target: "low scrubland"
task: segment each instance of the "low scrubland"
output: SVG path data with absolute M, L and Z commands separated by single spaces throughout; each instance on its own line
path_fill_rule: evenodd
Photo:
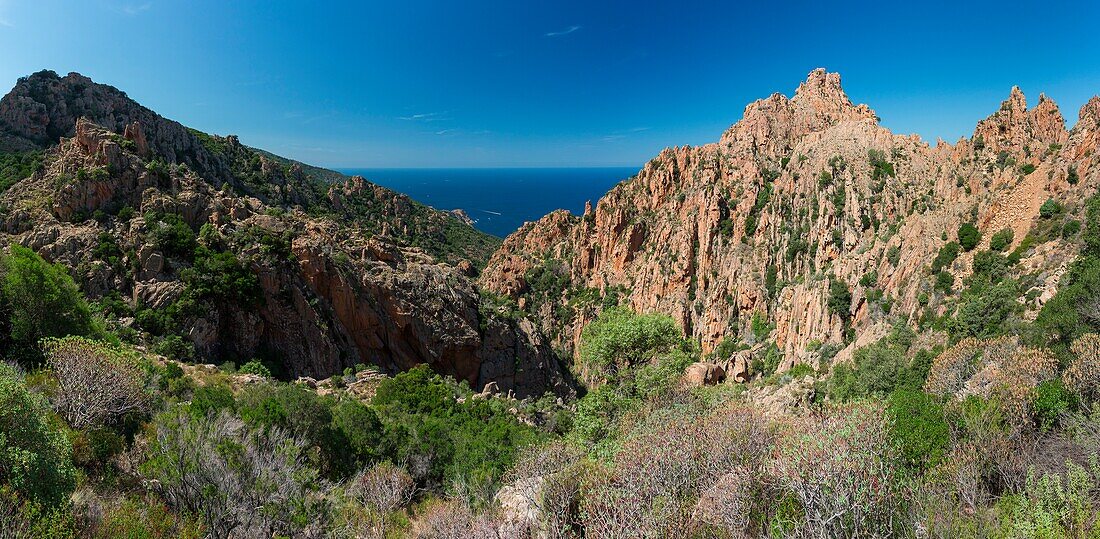
M 776 373 L 777 348 L 766 348 L 751 383 L 693 387 L 682 382 L 686 366 L 707 358 L 668 316 L 608 306 L 584 329 L 572 369 L 581 386 L 580 397 L 569 403 L 550 396 L 524 400 L 481 394 L 424 366 L 387 378 L 363 365 L 318 384 L 278 380 L 261 360 L 209 369 L 125 345 L 99 318 L 103 305 L 88 305 L 64 270 L 15 245 L 4 255 L 0 280 L 0 347 L 6 360 L 0 371 L 0 537 L 631 537 L 1100 537 L 1100 199 L 1091 200 L 1079 252 L 1056 293 L 1031 320 L 1021 314 L 1011 260 L 995 250 L 977 257 L 954 306 L 935 317 L 896 321 L 893 332 L 832 365 L 826 360 Z M 797 386 L 811 388 L 795 410 L 756 398 L 759 393 Z M 736 343 L 719 347 L 726 352 L 742 350 Z

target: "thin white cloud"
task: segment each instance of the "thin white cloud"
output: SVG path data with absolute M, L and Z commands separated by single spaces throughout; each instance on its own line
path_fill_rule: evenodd
M 579 30 L 583 27 L 578 25 L 574 25 L 562 30 L 558 31 L 554 31 L 545 33 L 545 37 L 554 37 L 567 35 Z
M 617 131 L 601 137 L 601 141 L 606 142 L 613 142 L 627 138 L 629 135 L 646 131 L 650 129 L 650 127 L 636 127 L 630 129 Z
M 9 0 L 0 0 L 0 26 L 10 28 L 14 26 L 7 17 L 7 13 L 10 2 Z
M 152 6 L 152 1 L 139 4 L 126 4 L 118 5 L 115 9 L 118 13 L 129 16 L 134 16 L 149 10 Z
M 452 137 L 457 136 L 463 136 L 467 137 L 472 136 L 478 136 L 487 135 L 492 132 L 488 130 L 477 130 L 471 131 L 459 128 L 450 128 L 439 130 L 434 132 L 435 135 L 440 136 Z
M 445 112 L 431 112 L 429 113 L 422 113 L 405 116 L 399 116 L 398 119 L 408 121 L 430 122 L 448 120 Z

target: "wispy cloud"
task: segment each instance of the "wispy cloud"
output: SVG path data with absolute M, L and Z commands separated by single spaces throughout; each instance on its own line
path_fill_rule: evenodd
M 549 32 L 545 33 L 545 37 L 554 37 L 567 35 L 579 30 L 583 27 L 579 25 L 574 25 L 562 30 Z
M 414 114 L 407 116 L 399 116 L 398 119 L 408 121 L 428 122 L 448 120 L 446 116 L 447 112 L 431 112 L 429 113 L 424 113 Z
M 119 14 L 129 16 L 135 16 L 151 9 L 154 4 L 151 2 L 145 2 L 141 3 L 115 3 L 110 5 L 109 9 Z
M 9 0 L 0 0 L 0 27 L 9 27 L 9 28 L 14 26 L 7 17 L 7 13 L 10 2 Z
M 601 141 L 606 142 L 612 142 L 624 139 L 633 134 L 646 131 L 650 129 L 650 127 L 636 127 L 634 128 L 617 131 L 601 137 Z
M 492 131 L 484 130 L 477 130 L 471 131 L 459 128 L 450 128 L 439 130 L 434 132 L 435 135 L 447 137 L 464 136 L 478 136 L 490 134 Z

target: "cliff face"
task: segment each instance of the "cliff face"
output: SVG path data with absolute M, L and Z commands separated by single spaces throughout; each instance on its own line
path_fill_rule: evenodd
M 962 223 L 973 222 L 983 232 L 983 244 L 945 269 L 955 277 L 954 290 L 971 271 L 971 259 L 997 230 L 1012 228 L 1015 238 L 1008 251 L 1019 247 L 1039 218 L 1039 208 L 1049 197 L 1060 201 L 1072 217 L 1100 182 L 1097 147 L 1098 98 L 1083 107 L 1077 125 L 1069 133 L 1054 102 L 1043 96 L 1032 110 L 1016 87 L 998 111 L 979 124 L 972 139 L 932 147 L 915 136 L 897 136 L 881 126 L 870 107 L 852 104 L 842 89 L 839 76 L 816 69 L 789 99 L 779 93 L 746 106 L 744 116 L 711 145 L 665 149 L 631 178 L 617 185 L 581 217 L 557 211 L 509 236 L 480 277 L 482 287 L 513 298 L 538 317 L 546 330 L 565 323 L 556 340 L 566 347 L 576 343 L 580 329 L 600 308 L 581 300 L 599 293 L 622 296 L 635 310 L 668 312 L 708 350 L 727 338 L 744 341 L 773 340 L 784 353 L 783 369 L 797 362 L 814 362 L 820 343 L 865 343 L 881 335 L 895 321 L 939 315 L 953 307 L 952 294 L 935 291 L 929 264 Z M 1024 246 L 1020 271 L 1036 277 L 1020 298 L 1032 312 L 1051 296 L 1063 268 L 1077 250 L 1074 240 L 1055 235 Z M 847 311 L 829 308 L 830 284 L 845 285 L 853 295 Z
M 522 395 L 571 392 L 554 353 L 529 321 L 506 318 L 481 307 L 481 297 L 469 276 L 477 272 L 463 254 L 485 248 L 482 237 L 454 216 L 431 209 L 356 177 L 336 185 L 319 184 L 299 166 L 288 165 L 243 146 L 233 137 L 217 138 L 196 134 L 137 105 L 113 88 L 98 86 L 77 74 L 60 79 L 45 73 L 26 80 L 0 102 L 0 125 L 6 152 L 47 148 L 43 167 L 0 195 L 0 242 L 28 245 L 48 260 L 66 265 L 90 299 L 121 303 L 110 323 L 150 344 L 177 334 L 194 347 L 196 361 L 244 361 L 259 356 L 281 363 L 288 376 L 327 377 L 359 363 L 372 364 L 393 373 L 424 362 L 479 389 L 493 381 L 498 389 Z M 248 294 L 231 288 L 202 293 L 238 263 L 254 280 Z M 444 242 L 445 231 L 463 230 L 472 243 Z M 442 260 L 449 255 L 460 262 L 455 267 Z M 99 126 L 87 116 L 110 120 Z

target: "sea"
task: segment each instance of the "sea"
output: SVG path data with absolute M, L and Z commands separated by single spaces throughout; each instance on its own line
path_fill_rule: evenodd
M 605 168 L 499 168 L 485 169 L 463 168 L 456 169 L 430 168 L 337 169 L 346 175 L 360 175 L 372 182 L 405 194 L 418 201 L 441 210 L 462 209 L 473 219 L 477 228 L 484 232 L 504 238 L 528 221 L 534 221 L 556 209 L 566 209 L 577 215 L 582 215 L 586 200 L 594 203 L 613 186 L 635 174 L 640 169 L 635 167 L 609 167 Z

